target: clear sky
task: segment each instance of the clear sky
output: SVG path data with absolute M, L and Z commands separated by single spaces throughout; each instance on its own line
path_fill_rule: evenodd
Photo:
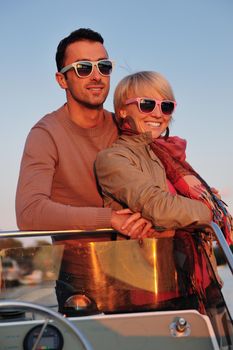
M 20 161 L 26 137 L 33 124 L 48 112 L 56 109 L 65 102 L 64 91 L 59 88 L 54 77 L 56 69 L 54 57 L 58 42 L 72 31 L 80 27 L 89 27 L 101 33 L 105 40 L 105 45 L 111 58 L 115 60 L 116 67 L 112 75 L 112 85 L 110 94 L 105 104 L 106 108 L 112 110 L 112 95 L 117 82 L 126 74 L 140 70 L 155 70 L 166 76 L 172 85 L 178 104 L 171 130 L 171 134 L 180 136 L 188 140 L 187 156 L 189 161 L 208 183 L 221 191 L 223 199 L 229 204 L 229 209 L 233 213 L 233 112 L 231 108 L 233 104 L 233 0 L 134 0 L 130 1 L 92 0 L 7 0 L 0 3 L 0 60 L 1 64 L 0 97 L 1 104 L 0 135 L 1 139 L 0 156 L 1 171 L 0 192 L 0 229 L 16 229 L 14 201 Z

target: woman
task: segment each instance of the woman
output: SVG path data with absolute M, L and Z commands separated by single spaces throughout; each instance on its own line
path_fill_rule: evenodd
M 100 152 L 97 158 L 96 165 L 97 176 L 105 199 L 105 205 L 119 208 L 119 204 L 123 207 L 128 207 L 134 212 L 141 212 L 143 217 L 151 221 L 156 229 L 160 231 L 185 227 L 196 224 L 208 224 L 212 220 L 216 221 L 222 228 L 228 242 L 231 243 L 231 220 L 223 204 L 216 196 L 210 188 L 191 167 L 185 160 L 186 141 L 176 137 L 169 137 L 169 127 L 176 104 L 172 89 L 168 81 L 160 73 L 144 71 L 127 76 L 119 83 L 115 91 L 114 100 L 114 106 L 121 133 L 119 140 L 110 148 Z
M 208 290 L 212 290 L 211 283 L 210 270 L 202 252 L 212 244 L 203 245 L 206 239 L 196 242 L 189 232 L 180 229 L 193 225 L 203 225 L 208 224 L 213 220 L 221 227 L 228 242 L 232 242 L 232 221 L 224 205 L 206 183 L 185 160 L 186 141 L 176 137 L 169 137 L 169 127 L 176 104 L 172 88 L 166 79 L 158 73 L 145 71 L 126 76 L 116 87 L 114 98 L 115 111 L 121 134 L 118 140 L 111 148 L 103 150 L 98 154 L 96 162 L 96 171 L 105 201 L 105 205 L 117 209 L 127 207 L 133 212 L 141 212 L 142 216 L 152 222 L 156 231 L 176 230 L 175 236 L 179 238 L 178 249 L 187 256 L 186 263 L 191 271 L 192 290 L 199 295 L 202 301 Z M 201 243 L 203 250 L 196 249 Z M 145 237 L 139 234 L 138 238 Z

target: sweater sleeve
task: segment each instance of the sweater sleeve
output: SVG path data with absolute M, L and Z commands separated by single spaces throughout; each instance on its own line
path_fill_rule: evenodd
M 74 229 L 93 230 L 99 228 L 111 227 L 110 223 L 111 213 L 111 209 L 106 208 L 86 207 L 78 207 L 62 204 L 51 200 L 51 193 L 56 164 L 58 159 L 56 146 L 47 131 L 39 128 L 32 129 L 27 138 L 21 164 L 16 196 L 16 216 L 19 229 L 24 230 L 53 230 Z
M 152 177 L 149 171 L 143 170 L 125 150 L 118 150 L 113 148 L 111 149 L 102 151 L 98 154 L 96 162 L 96 170 L 99 182 L 103 192 L 107 199 L 112 198 L 126 205 L 134 212 L 140 211 L 143 217 L 153 222 L 154 226 L 158 229 L 176 229 L 197 224 L 208 224 L 211 220 L 211 214 L 209 208 L 199 201 L 190 199 L 179 195 L 174 195 L 162 189 L 157 180 Z M 155 167 L 159 165 L 155 163 Z

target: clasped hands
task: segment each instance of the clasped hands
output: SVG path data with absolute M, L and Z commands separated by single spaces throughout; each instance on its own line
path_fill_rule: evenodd
M 123 209 L 112 212 L 112 218 L 111 222 L 113 228 L 120 232 L 120 233 L 133 239 L 152 238 L 167 237 L 171 237 L 175 234 L 173 230 L 161 232 L 156 231 L 153 227 L 153 223 L 150 221 L 142 217 L 140 212 L 133 213 L 130 209 Z

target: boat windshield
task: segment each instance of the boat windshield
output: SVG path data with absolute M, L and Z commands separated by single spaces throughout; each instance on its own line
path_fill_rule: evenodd
M 55 237 L 51 241 L 37 240 L 36 246 L 25 245 L 20 241 L 13 239 L 1 240 L 0 257 L 0 299 L 11 299 L 30 302 L 43 305 L 71 316 L 104 313 L 135 312 L 153 310 L 199 309 L 198 298 L 204 294 L 215 278 L 213 272 L 209 272 L 209 275 L 204 275 L 202 271 L 198 271 L 196 263 L 198 256 L 190 239 L 185 240 L 179 236 L 175 237 L 155 239 L 151 238 L 140 240 L 116 240 L 112 236 L 109 240 L 105 238 L 95 239 L 90 235 L 89 239 L 85 238 L 59 240 Z M 202 287 L 196 286 L 198 278 L 202 279 Z

